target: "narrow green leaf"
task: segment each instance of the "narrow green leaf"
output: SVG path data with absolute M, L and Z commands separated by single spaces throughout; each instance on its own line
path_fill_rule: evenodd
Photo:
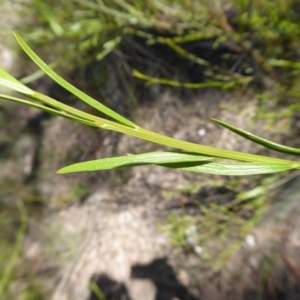
M 57 171 L 58 174 L 62 174 L 76 172 L 92 171 L 113 169 L 123 167 L 130 167 L 139 165 L 154 164 L 160 165 L 166 163 L 173 163 L 171 164 L 194 162 L 209 161 L 212 159 L 211 157 L 194 154 L 187 153 L 169 152 L 151 152 L 142 154 L 108 158 L 78 163 L 63 168 Z
M 86 119 L 70 115 L 62 111 L 57 110 L 50 107 L 46 106 L 27 100 L 14 97 L 6 95 L 0 94 L 0 98 L 6 100 L 33 107 L 61 117 L 77 122 L 85 124 L 90 126 L 97 127 L 93 121 L 86 120 Z
M 40 109 L 56 115 L 59 115 L 68 119 L 82 123 L 87 124 L 91 126 L 98 127 L 94 121 L 100 118 L 76 109 L 72 107 L 68 106 L 49 97 L 43 94 L 37 92 L 28 88 L 22 83 L 13 77 L 4 70 L 0 68 L 0 86 L 8 88 L 12 90 L 20 93 L 35 101 L 42 102 L 42 103 L 50 106 L 56 109 L 50 109 L 50 108 L 40 104 L 19 98 L 2 95 L 1 96 L 2 99 L 13 101 Z
M 265 174 L 274 173 L 287 171 L 299 167 L 297 164 L 293 165 L 294 164 L 278 164 L 256 163 L 252 163 L 244 162 L 246 163 L 230 162 L 204 162 L 196 166 L 186 167 L 178 167 L 175 169 L 181 170 L 219 175 L 238 176 Z M 174 168 L 166 164 L 162 166 Z
M 265 195 L 267 190 L 266 186 L 260 185 L 262 186 L 258 186 L 250 190 L 243 192 L 242 192 L 238 194 L 236 199 L 240 201 L 239 202 L 250 199 L 259 197 L 260 196 Z
M 17 204 L 20 214 L 20 220 L 21 222 L 20 227 L 17 233 L 14 249 L 12 251 L 10 257 L 7 257 L 6 266 L 2 272 L 3 273 L 0 280 L 0 294 L 2 297 L 4 289 L 8 288 L 10 281 L 11 283 L 11 278 L 13 270 L 17 265 L 18 260 L 21 252 L 22 250 L 23 241 L 26 234 L 26 229 L 28 225 L 28 217 L 26 209 L 23 203 L 19 200 L 18 200 Z
M 9 74 L 4 70 L 1 67 L 0 69 L 0 86 L 2 86 L 11 90 L 19 92 L 23 94 L 30 95 L 34 92 L 19 81 Z
M 109 124 L 107 123 L 105 127 L 101 127 L 109 130 L 112 130 L 130 135 L 139 138 L 160 144 L 190 152 L 196 153 L 213 157 L 235 160 L 253 162 L 260 162 L 268 164 L 298 164 L 300 167 L 300 162 L 276 158 L 241 152 L 217 148 L 188 142 L 179 140 L 153 132 L 146 130 L 142 128 L 134 129 L 124 125 L 115 123 Z M 101 125 L 99 123 L 99 128 Z M 96 124 L 98 123 L 96 120 Z
M 112 110 L 91 97 L 87 95 L 69 83 L 60 76 L 55 72 L 38 56 L 34 52 L 28 45 L 21 37 L 18 33 L 14 32 L 16 38 L 20 45 L 27 54 L 46 74 L 64 88 L 80 99 L 85 102 L 89 105 L 109 116 L 114 119 L 127 126 L 134 128 L 137 126 L 134 123 L 120 115 Z
M 195 83 L 183 82 L 171 80 L 167 78 L 162 78 L 152 77 L 144 74 L 136 70 L 133 70 L 132 75 L 142 80 L 145 80 L 147 85 L 157 84 L 166 85 L 177 87 L 182 87 L 190 89 L 198 89 L 212 87 L 226 88 L 230 88 L 236 84 L 238 82 L 234 81 L 229 82 L 215 81 L 208 81 L 199 83 Z
M 252 141 L 253 142 L 261 145 L 265 147 L 276 151 L 279 152 L 287 154 L 300 155 L 300 149 L 289 147 L 276 143 L 270 141 L 259 137 L 248 132 L 244 130 L 238 128 L 222 121 L 215 119 L 212 118 L 211 120 L 216 123 L 228 129 L 245 138 Z
M 117 36 L 116 38 L 108 41 L 103 45 L 104 50 L 97 55 L 96 58 L 97 60 L 101 60 L 110 53 L 120 44 L 122 40 L 121 41 L 121 36 Z
M 89 120 L 87 121 L 95 123 L 95 120 L 106 120 L 95 116 L 88 113 L 86 113 L 80 110 L 67 105 L 41 93 L 34 91 L 33 95 L 28 96 L 29 98 L 47 105 L 48 106 L 53 107 L 57 110 L 63 111 L 67 113 L 71 116 L 75 116 L 76 118 Z M 114 124 L 119 124 L 117 123 L 111 122 Z

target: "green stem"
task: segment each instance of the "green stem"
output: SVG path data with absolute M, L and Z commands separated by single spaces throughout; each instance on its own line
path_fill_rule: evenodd
M 216 148 L 213 147 L 195 144 L 190 142 L 182 141 L 146 130 L 140 127 L 133 128 L 105 120 L 105 124 L 101 121 L 95 120 L 96 125 L 104 129 L 111 130 L 130 135 L 141 139 L 183 150 L 220 158 L 228 159 L 251 162 L 275 163 L 288 164 L 293 164 L 296 168 L 300 168 L 300 164 L 298 162 L 276 158 L 274 158 L 263 156 L 235 151 Z

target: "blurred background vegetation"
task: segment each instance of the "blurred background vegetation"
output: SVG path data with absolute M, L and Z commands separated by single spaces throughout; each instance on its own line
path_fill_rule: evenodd
M 15 2 L 8 12 L 21 20 L 15 27 L 27 42 L 53 67 L 90 94 L 96 94 L 114 109 L 123 114 L 132 115 L 143 97 L 144 101 L 150 101 L 170 86 L 181 96 L 191 95 L 199 89 L 208 88 L 237 91 L 241 93 L 250 92 L 258 99 L 258 116 L 268 119 L 270 131 L 274 130 L 275 120 L 287 120 L 292 124 L 289 135 L 281 139 L 291 146 L 300 146 L 299 134 L 300 64 L 300 0 L 214 0 L 55 0 L 49 1 L 27 0 Z M 206 203 L 196 204 L 201 214 L 193 215 L 186 213 L 171 215 L 160 223 L 160 228 L 168 233 L 173 243 L 189 251 L 201 252 L 203 259 L 218 271 L 234 251 L 238 249 L 253 227 L 266 217 L 281 193 L 281 189 L 298 177 L 297 173 L 272 176 L 222 180 L 218 185 L 214 180 L 206 182 L 206 186 L 187 187 L 179 192 L 195 198 L 206 195 Z M 45 205 L 36 190 L 28 187 L 26 176 L 19 181 L 13 176 L 9 182 L 0 174 L 0 193 L 1 251 L 0 298 L 5 299 L 46 299 L 47 288 L 43 288 L 36 276 L 30 272 L 21 254 L 21 246 L 24 241 L 28 215 L 38 219 L 40 206 Z M 38 85 L 43 73 L 29 67 L 18 72 L 24 83 Z M 18 126 L 7 134 L 0 137 L 0 148 L 1 160 L 8 159 L 9 143 L 4 137 L 18 139 Z M 74 187 L 72 198 L 81 199 L 86 192 L 86 188 L 78 182 Z M 1 33 L 1 43 L 10 36 L 10 27 L 7 22 Z M 126 101 L 120 103 L 115 93 L 127 94 Z M 11 50 L 21 58 L 23 54 L 10 43 Z M 23 149 L 19 144 L 14 153 L 13 159 L 18 159 L 18 152 Z M 13 191 L 17 189 L 22 191 L 12 197 L 8 186 Z M 0 116 L 2 128 L 6 117 L 3 112 Z M 145 89 L 145 86 L 159 86 L 159 89 Z M 1 0 L 0 7 L 5 8 L 5 0 Z M 23 57 L 22 65 L 28 65 Z

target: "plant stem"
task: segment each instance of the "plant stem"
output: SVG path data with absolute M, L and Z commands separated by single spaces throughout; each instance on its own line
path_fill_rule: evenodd
M 212 147 L 179 140 L 166 136 L 146 130 L 140 127 L 133 128 L 112 122 L 106 120 L 104 125 L 102 121 L 95 120 L 96 125 L 104 129 L 111 130 L 126 134 L 142 139 L 167 146 L 183 150 L 220 158 L 237 160 L 241 161 L 254 162 L 290 164 L 295 165 L 295 168 L 300 168 L 300 163 L 293 161 L 263 156 L 235 151 L 230 150 L 220 149 Z

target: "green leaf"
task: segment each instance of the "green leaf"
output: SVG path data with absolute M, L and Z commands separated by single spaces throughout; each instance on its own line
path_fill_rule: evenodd
M 0 68 L 0 86 L 7 88 L 20 93 L 29 98 L 47 105 L 47 106 L 42 105 L 35 102 L 22 99 L 6 95 L 1 94 L 0 98 L 11 101 L 15 102 L 40 109 L 45 111 L 71 120 L 77 122 L 83 123 L 91 126 L 98 127 L 95 123 L 95 119 L 102 119 L 95 116 L 86 113 L 66 105 L 51 98 L 45 95 L 32 90 L 6 72 L 6 71 Z
M 205 162 L 196 166 L 184 167 L 178 167 L 175 169 L 181 170 L 219 175 L 238 176 L 252 175 L 273 173 L 282 172 L 297 168 L 299 166 L 296 164 L 279 164 L 257 163 L 251 163 L 247 162 L 243 163 L 233 162 Z M 162 166 L 174 168 L 165 164 L 166 165 Z
M 153 164 L 160 165 L 166 163 L 178 165 L 176 164 L 181 163 L 198 162 L 205 161 L 209 161 L 212 159 L 211 157 L 194 154 L 187 153 L 169 152 L 151 152 L 142 154 L 108 158 L 78 163 L 63 168 L 57 171 L 58 174 L 62 174 L 76 172 L 90 171 L 105 170 L 123 167 L 128 167 L 144 165 L 149 164 Z
M 90 121 L 86 119 L 71 115 L 66 113 L 47 106 L 42 105 L 28 100 L 18 98 L 6 95 L 0 94 L 0 99 L 2 99 L 33 107 L 61 117 L 77 122 L 85 124 L 90 126 L 97 127 L 94 122 Z
M 59 102 L 47 96 L 32 90 L 28 88 L 8 74 L 4 71 L 1 71 L 2 85 L 16 90 L 25 95 L 34 101 L 30 101 L 2 96 L 2 98 L 35 107 L 69 119 L 78 122 L 108 130 L 111 130 L 170 147 L 176 148 L 189 152 L 189 160 L 184 159 L 177 161 L 170 161 L 170 157 L 163 161 L 158 161 L 151 157 L 141 158 L 141 161 L 127 161 L 122 158 L 111 158 L 114 160 L 104 160 L 107 164 L 102 165 L 103 161 L 100 164 L 98 160 L 95 167 L 95 162 L 88 162 L 77 164 L 78 171 L 94 170 L 107 169 L 124 166 L 145 164 L 155 164 L 180 169 L 185 169 L 196 172 L 202 172 L 227 175 L 236 175 L 257 174 L 275 172 L 295 168 L 300 168 L 300 162 L 234 151 L 206 146 L 174 139 L 142 128 L 129 121 L 77 89 L 59 76 L 50 68 L 34 53 L 20 36 L 16 33 L 16 37 L 23 49 L 35 62 L 38 66 L 54 80 L 87 103 L 120 122 L 119 123 L 101 118 L 84 112 Z M 223 163 L 199 164 L 200 155 L 204 156 L 206 161 L 210 158 L 217 158 L 230 159 L 236 161 L 243 161 L 249 163 L 243 165 Z M 220 121 L 214 120 L 234 129 L 240 134 L 245 132 Z M 60 170 L 60 172 L 75 172 L 69 167 Z M 196 164 L 191 159 L 191 155 L 197 155 Z M 42 102 L 43 105 L 35 102 L 35 101 Z
M 222 121 L 215 119 L 212 118 L 211 120 L 216 123 L 228 129 L 245 138 L 253 142 L 261 145 L 265 147 L 276 151 L 279 152 L 287 154 L 300 155 L 300 149 L 289 147 L 276 143 L 270 141 L 259 137 L 251 133 L 244 130 L 238 128 Z
M 131 167 L 152 164 L 174 169 L 195 172 L 223 175 L 241 176 L 273 173 L 287 171 L 298 167 L 298 164 L 278 164 L 239 162 L 210 162 L 213 158 L 192 153 L 164 152 L 153 152 L 142 154 L 108 158 L 79 163 L 68 166 L 61 169 L 56 173 L 61 174 L 76 172 L 93 171 L 105 170 L 123 167 Z
M 16 38 L 20 45 L 27 54 L 46 74 L 64 88 L 83 101 L 89 105 L 109 116 L 114 119 L 127 126 L 134 128 L 137 126 L 134 123 L 120 115 L 112 110 L 91 97 L 87 95 L 69 83 L 60 76 L 55 72 L 43 61 L 41 59 L 28 45 L 21 37 L 18 33 L 14 32 Z
M 2 86 L 11 90 L 16 91 L 20 93 L 28 95 L 32 95 L 33 93 L 34 92 L 19 81 L 9 74 L 4 70 L 0 68 L 0 86 Z
M 116 48 L 121 42 L 121 36 L 118 36 L 114 39 L 110 40 L 103 44 L 103 46 L 104 50 L 100 53 L 98 54 L 96 58 L 97 60 L 101 60 Z

